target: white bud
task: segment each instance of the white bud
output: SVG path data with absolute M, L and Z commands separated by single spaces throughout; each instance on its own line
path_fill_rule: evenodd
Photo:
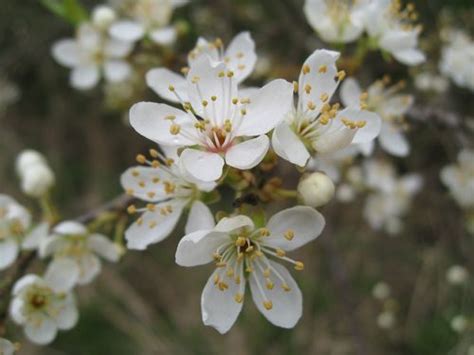
M 464 283 L 468 280 L 469 274 L 467 270 L 467 269 L 462 266 L 458 265 L 453 265 L 447 270 L 446 274 L 446 278 L 448 282 L 454 285 L 459 285 Z
M 39 152 L 32 150 L 26 150 L 19 154 L 16 163 L 16 169 L 21 181 L 21 187 L 24 193 L 32 197 L 41 197 L 51 188 L 55 181 L 55 178 L 54 174 L 48 165 L 44 156 Z
M 389 329 L 393 327 L 395 323 L 395 318 L 393 313 L 388 311 L 383 311 L 385 312 L 380 313 L 378 317 L 377 318 L 377 323 L 380 328 L 385 329 Z
M 12 343 L 8 340 L 3 338 L 0 338 L 0 354 L 5 355 L 12 355 L 18 350 L 16 345 Z
M 464 332 L 467 328 L 468 324 L 468 321 L 465 316 L 461 315 L 456 315 L 451 321 L 451 328 L 455 331 L 459 333 L 460 333 Z
M 345 203 L 353 201 L 355 197 L 355 192 L 352 186 L 351 186 L 347 184 L 341 184 L 338 188 L 336 194 L 337 199 L 341 202 Z
M 379 282 L 373 287 L 372 292 L 373 297 L 379 300 L 383 300 L 387 299 L 390 295 L 391 291 L 389 285 L 384 282 Z
M 299 183 L 297 189 L 299 197 L 305 205 L 313 207 L 317 207 L 322 206 L 329 202 L 333 197 L 335 193 L 335 188 L 334 184 L 330 178 L 323 173 L 315 172 L 302 178 Z
M 96 7 L 93 11 L 92 17 L 92 21 L 95 26 L 101 29 L 105 29 L 109 27 L 116 19 L 116 14 L 114 10 L 108 6 L 103 5 Z

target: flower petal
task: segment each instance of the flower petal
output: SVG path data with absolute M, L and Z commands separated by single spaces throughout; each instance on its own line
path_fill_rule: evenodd
M 238 136 L 254 136 L 266 134 L 278 125 L 284 118 L 287 113 L 291 111 L 293 103 L 293 85 L 285 80 L 279 79 L 272 81 L 259 90 L 256 94 L 250 97 L 250 102 L 246 107 L 246 115 L 242 117 L 242 121 L 235 133 Z
M 133 44 L 130 44 L 132 43 L 113 39 L 110 39 L 106 41 L 104 48 L 104 52 L 107 58 L 115 58 L 119 59 L 128 56 L 133 49 Z
M 177 35 L 176 29 L 173 27 L 165 27 L 155 30 L 154 30 L 149 34 L 152 41 L 158 44 L 165 45 L 169 45 L 176 41 Z
M 408 49 L 400 51 L 397 51 L 393 52 L 393 56 L 400 62 L 406 65 L 408 65 L 412 66 L 421 64 L 425 62 L 426 58 L 425 54 L 421 51 L 417 49 L 413 48 L 414 49 Z
M 39 248 L 42 241 L 43 240 L 48 237 L 49 227 L 49 223 L 45 222 L 39 224 L 30 231 L 26 236 L 22 243 L 22 248 L 26 250 L 33 250 Z
M 167 194 L 165 190 L 164 181 L 173 181 L 174 177 L 165 170 L 160 168 L 138 166 L 127 169 L 121 176 L 121 184 L 124 190 L 135 197 L 148 202 L 157 202 L 175 196 L 172 194 Z
M 120 257 L 120 254 L 118 246 L 105 236 L 100 234 L 91 234 L 87 240 L 87 244 L 88 248 L 96 254 L 107 260 L 107 261 L 114 262 L 118 261 Z
M 243 303 L 243 299 L 245 292 L 245 281 L 242 279 L 238 285 L 234 279 L 229 277 L 221 270 L 217 269 L 208 280 L 203 290 L 201 297 L 201 308 L 203 323 L 216 329 L 219 333 L 223 334 L 230 330 L 237 319 L 242 309 Z M 219 276 L 228 287 L 227 289 L 221 290 L 215 282 L 216 276 Z M 237 298 L 239 302 L 235 299 Z
M 44 283 L 42 279 L 38 276 L 33 274 L 27 274 L 19 279 L 15 284 L 12 291 L 12 294 L 16 296 L 26 287 L 30 285 L 36 283 L 40 283 L 38 284 Z
M 232 217 L 224 217 L 219 221 L 214 229 L 216 231 L 227 233 L 230 233 L 242 228 L 248 229 L 252 232 L 255 228 L 253 221 L 249 217 L 242 215 Z
M 342 103 L 346 106 L 353 107 L 360 107 L 360 98 L 362 91 L 357 81 L 353 78 L 348 78 L 343 81 L 341 86 L 340 93 Z
M 54 321 L 49 318 L 44 317 L 38 321 L 33 321 L 27 323 L 24 329 L 26 336 L 34 343 L 40 345 L 44 345 L 48 344 L 52 342 L 56 336 L 57 332 L 57 327 Z
M 180 156 L 180 160 L 186 172 L 196 179 L 207 182 L 218 180 L 222 175 L 222 170 L 224 165 L 224 161 L 220 155 L 216 153 L 212 153 L 193 149 L 185 149 Z
M 182 130 L 189 126 L 188 131 L 194 131 L 194 127 L 191 118 L 184 111 L 177 109 L 165 104 L 160 104 L 149 102 L 139 102 L 130 108 L 130 124 L 138 133 L 147 138 L 160 144 L 169 145 L 192 145 L 196 142 L 187 138 L 179 134 L 175 135 L 170 133 L 170 127 L 172 123 L 180 125 Z M 174 117 L 171 123 L 170 117 Z
M 183 200 L 174 199 L 169 201 L 163 202 L 156 205 L 154 211 L 148 211 L 141 215 L 141 217 L 126 230 L 125 237 L 128 249 L 144 250 L 151 244 L 157 243 L 169 236 L 174 229 L 182 213 L 183 208 L 187 201 Z
M 379 137 L 379 141 L 382 148 L 387 152 L 395 156 L 404 157 L 408 155 L 410 148 L 409 143 L 399 128 L 389 123 L 385 123 L 382 127 L 382 130 Z
M 52 51 L 52 55 L 57 62 L 62 65 L 67 67 L 72 68 L 79 65 L 80 61 L 80 50 L 78 46 L 76 41 L 72 39 L 65 39 L 57 42 L 53 44 Z
M 65 221 L 58 224 L 53 228 L 53 233 L 55 234 L 66 235 L 84 235 L 88 233 L 88 231 L 86 227 L 82 224 L 74 221 Z
M 178 245 L 175 257 L 177 265 L 188 267 L 206 264 L 213 261 L 213 255 L 218 247 L 226 243 L 230 242 L 229 236 L 226 233 L 209 230 L 201 230 L 188 234 L 181 239 Z
M 325 225 L 325 219 L 319 212 L 312 208 L 307 206 L 297 206 L 279 212 L 271 217 L 267 225 L 271 235 L 265 239 L 265 244 L 288 251 L 294 250 L 317 238 L 323 230 Z
M 254 69 L 257 58 L 255 51 L 255 44 L 249 32 L 241 32 L 233 38 L 225 53 L 226 66 L 235 73 L 235 78 L 239 84 L 250 75 Z
M 287 123 L 283 122 L 275 128 L 272 137 L 272 146 L 276 154 L 282 158 L 288 161 L 301 167 L 304 167 L 311 156 L 303 143 L 293 131 Z
M 109 32 L 111 36 L 119 40 L 130 42 L 134 42 L 142 38 L 145 34 L 145 30 L 142 24 L 133 21 L 123 20 L 124 21 L 119 21 L 111 25 Z
M 131 66 L 126 61 L 120 60 L 110 60 L 104 63 L 104 75 L 106 80 L 113 83 L 123 81 L 129 77 L 132 71 Z
M 47 269 L 45 273 L 44 279 L 47 284 L 51 288 L 56 292 L 66 292 L 72 289 L 78 280 L 80 271 L 78 265 L 73 260 L 66 258 L 62 257 L 55 259 L 49 264 Z
M 369 111 L 347 108 L 339 114 L 343 115 L 353 121 L 364 121 L 366 122 L 364 127 L 358 129 L 352 141 L 353 144 L 357 144 L 369 142 L 375 139 L 380 133 L 382 125 L 382 120 L 378 114 Z
M 260 163 L 265 156 L 268 150 L 269 146 L 269 139 L 266 135 L 262 135 L 256 138 L 248 140 L 233 146 L 228 150 L 225 156 L 225 160 L 228 165 L 235 168 L 243 170 L 250 169 L 254 167 Z
M 302 294 L 297 284 L 286 268 L 270 260 L 269 262 L 272 271 L 270 277 L 275 286 L 271 290 L 265 288 L 266 280 L 261 269 L 257 268 L 251 273 L 249 279 L 252 296 L 255 304 L 261 313 L 274 325 L 285 328 L 291 328 L 295 326 L 302 314 Z M 271 309 L 267 309 L 264 304 L 265 301 L 271 301 Z M 282 287 L 285 287 L 288 291 Z M 279 278 L 276 273 L 280 276 Z M 283 282 L 280 277 L 284 280 Z
M 71 72 L 70 78 L 70 82 L 71 86 L 77 89 L 81 90 L 85 90 L 90 89 L 97 85 L 100 79 L 99 70 L 96 65 L 85 65 L 83 66 L 79 66 L 74 68 Z
M 79 268 L 79 276 L 77 282 L 80 285 L 84 285 L 88 284 L 94 280 L 99 274 L 102 269 L 100 259 L 91 253 L 84 253 L 77 258 L 77 264 Z
M 25 323 L 26 319 L 25 315 L 24 314 L 24 302 L 22 298 L 15 297 L 11 302 L 9 308 L 9 314 L 11 318 L 16 324 L 20 325 Z
M 147 85 L 161 97 L 169 101 L 176 103 L 180 103 L 178 97 L 181 98 L 181 101 L 185 102 L 189 101 L 187 90 L 187 84 L 186 79 L 182 76 L 173 72 L 166 68 L 156 68 L 147 72 L 146 77 Z M 169 90 L 171 85 L 174 89 L 174 92 Z
M 0 270 L 4 270 L 14 263 L 18 256 L 19 252 L 19 247 L 16 241 L 10 238 L 11 239 L 0 240 Z
M 190 210 L 185 228 L 185 233 L 188 234 L 200 230 L 212 230 L 215 225 L 214 217 L 212 213 L 208 207 L 202 201 L 196 200 L 192 205 Z
M 61 306 L 57 315 L 55 319 L 57 324 L 58 328 L 62 330 L 70 330 L 76 325 L 79 318 L 79 314 L 75 302 L 74 297 L 70 293 L 66 299 Z

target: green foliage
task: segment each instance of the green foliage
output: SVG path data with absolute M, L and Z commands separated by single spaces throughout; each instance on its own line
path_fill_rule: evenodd
M 440 316 L 435 316 L 431 319 L 427 320 L 419 326 L 419 327 L 412 345 L 413 347 L 412 353 L 417 354 L 444 355 L 448 353 L 456 343 L 457 337 L 451 329 L 448 321 L 444 318 Z
M 41 4 L 49 10 L 54 14 L 62 18 L 66 21 L 74 25 L 78 25 L 80 23 L 84 21 L 88 18 L 87 11 L 78 0 L 40 0 Z

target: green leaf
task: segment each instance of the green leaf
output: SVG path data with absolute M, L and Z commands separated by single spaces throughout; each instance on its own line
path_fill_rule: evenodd
M 57 16 L 62 18 L 66 21 L 74 25 L 78 25 L 78 24 L 87 20 L 88 18 L 88 14 L 86 10 L 78 0 L 40 0 L 41 4 L 47 8 L 50 11 Z

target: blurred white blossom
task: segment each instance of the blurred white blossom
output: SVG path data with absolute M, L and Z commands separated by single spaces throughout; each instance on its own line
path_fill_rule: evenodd
M 248 216 L 240 215 L 221 219 L 214 228 L 214 220 L 202 220 L 202 227 L 182 238 L 176 251 L 176 261 L 179 265 L 188 267 L 202 265 L 215 261 L 216 269 L 209 279 L 203 291 L 201 299 L 202 316 L 204 324 L 214 327 L 221 333 L 226 333 L 235 322 L 242 308 L 247 280 L 249 282 L 253 300 L 260 312 L 273 324 L 285 328 L 293 328 L 302 314 L 302 294 L 297 284 L 287 269 L 271 259 L 286 261 L 294 266 L 295 270 L 303 270 L 304 264 L 287 257 L 286 253 L 302 246 L 318 237 L 324 228 L 325 221 L 322 215 L 314 209 L 304 206 L 297 206 L 282 211 L 272 216 L 265 227 L 259 229 Z
M 384 329 L 388 329 L 392 328 L 395 324 L 396 321 L 395 316 L 392 311 L 384 311 L 378 315 L 377 319 L 377 323 L 380 328 Z
M 76 325 L 78 318 L 78 313 L 74 296 L 70 291 L 75 281 L 74 279 L 70 279 L 68 275 L 63 275 L 63 270 L 68 269 L 70 261 L 64 259 L 61 264 L 57 264 L 54 268 L 51 267 L 47 270 L 44 278 L 31 274 L 24 276 L 15 283 L 12 293 L 13 299 L 10 305 L 10 315 L 14 322 L 24 327 L 25 335 L 33 342 L 40 345 L 45 345 L 53 341 L 57 334 L 58 330 L 68 330 Z
M 446 275 L 448 282 L 454 285 L 458 285 L 463 284 L 467 282 L 469 278 L 469 274 L 468 270 L 464 267 L 459 265 L 453 265 L 447 270 Z
M 17 101 L 20 95 L 19 88 L 15 84 L 0 76 L 0 114 L 10 105 Z
M 23 150 L 18 156 L 16 162 L 16 169 L 21 181 L 21 186 L 24 193 L 33 197 L 43 197 L 55 183 L 55 177 L 44 156 L 38 152 L 33 150 Z
M 461 208 L 469 209 L 474 207 L 474 150 L 464 149 L 458 155 L 458 162 L 444 167 L 441 171 L 441 180 L 448 188 L 451 194 L 454 198 Z
M 418 90 L 434 92 L 440 94 L 446 92 L 449 86 L 448 80 L 444 77 L 440 75 L 435 74 L 428 72 L 421 72 L 415 76 L 415 80 L 414 82 L 415 86 Z
M 457 315 L 451 319 L 451 328 L 455 331 L 459 333 L 460 333 L 464 332 L 467 328 L 469 324 L 469 320 L 463 315 Z
M 383 282 L 379 282 L 373 287 L 372 292 L 373 297 L 377 299 L 382 301 L 386 299 L 390 296 L 391 290 L 390 286 L 387 283 Z
M 0 355 L 12 355 L 18 350 L 17 346 L 12 343 L 8 340 L 3 338 L 0 338 Z

